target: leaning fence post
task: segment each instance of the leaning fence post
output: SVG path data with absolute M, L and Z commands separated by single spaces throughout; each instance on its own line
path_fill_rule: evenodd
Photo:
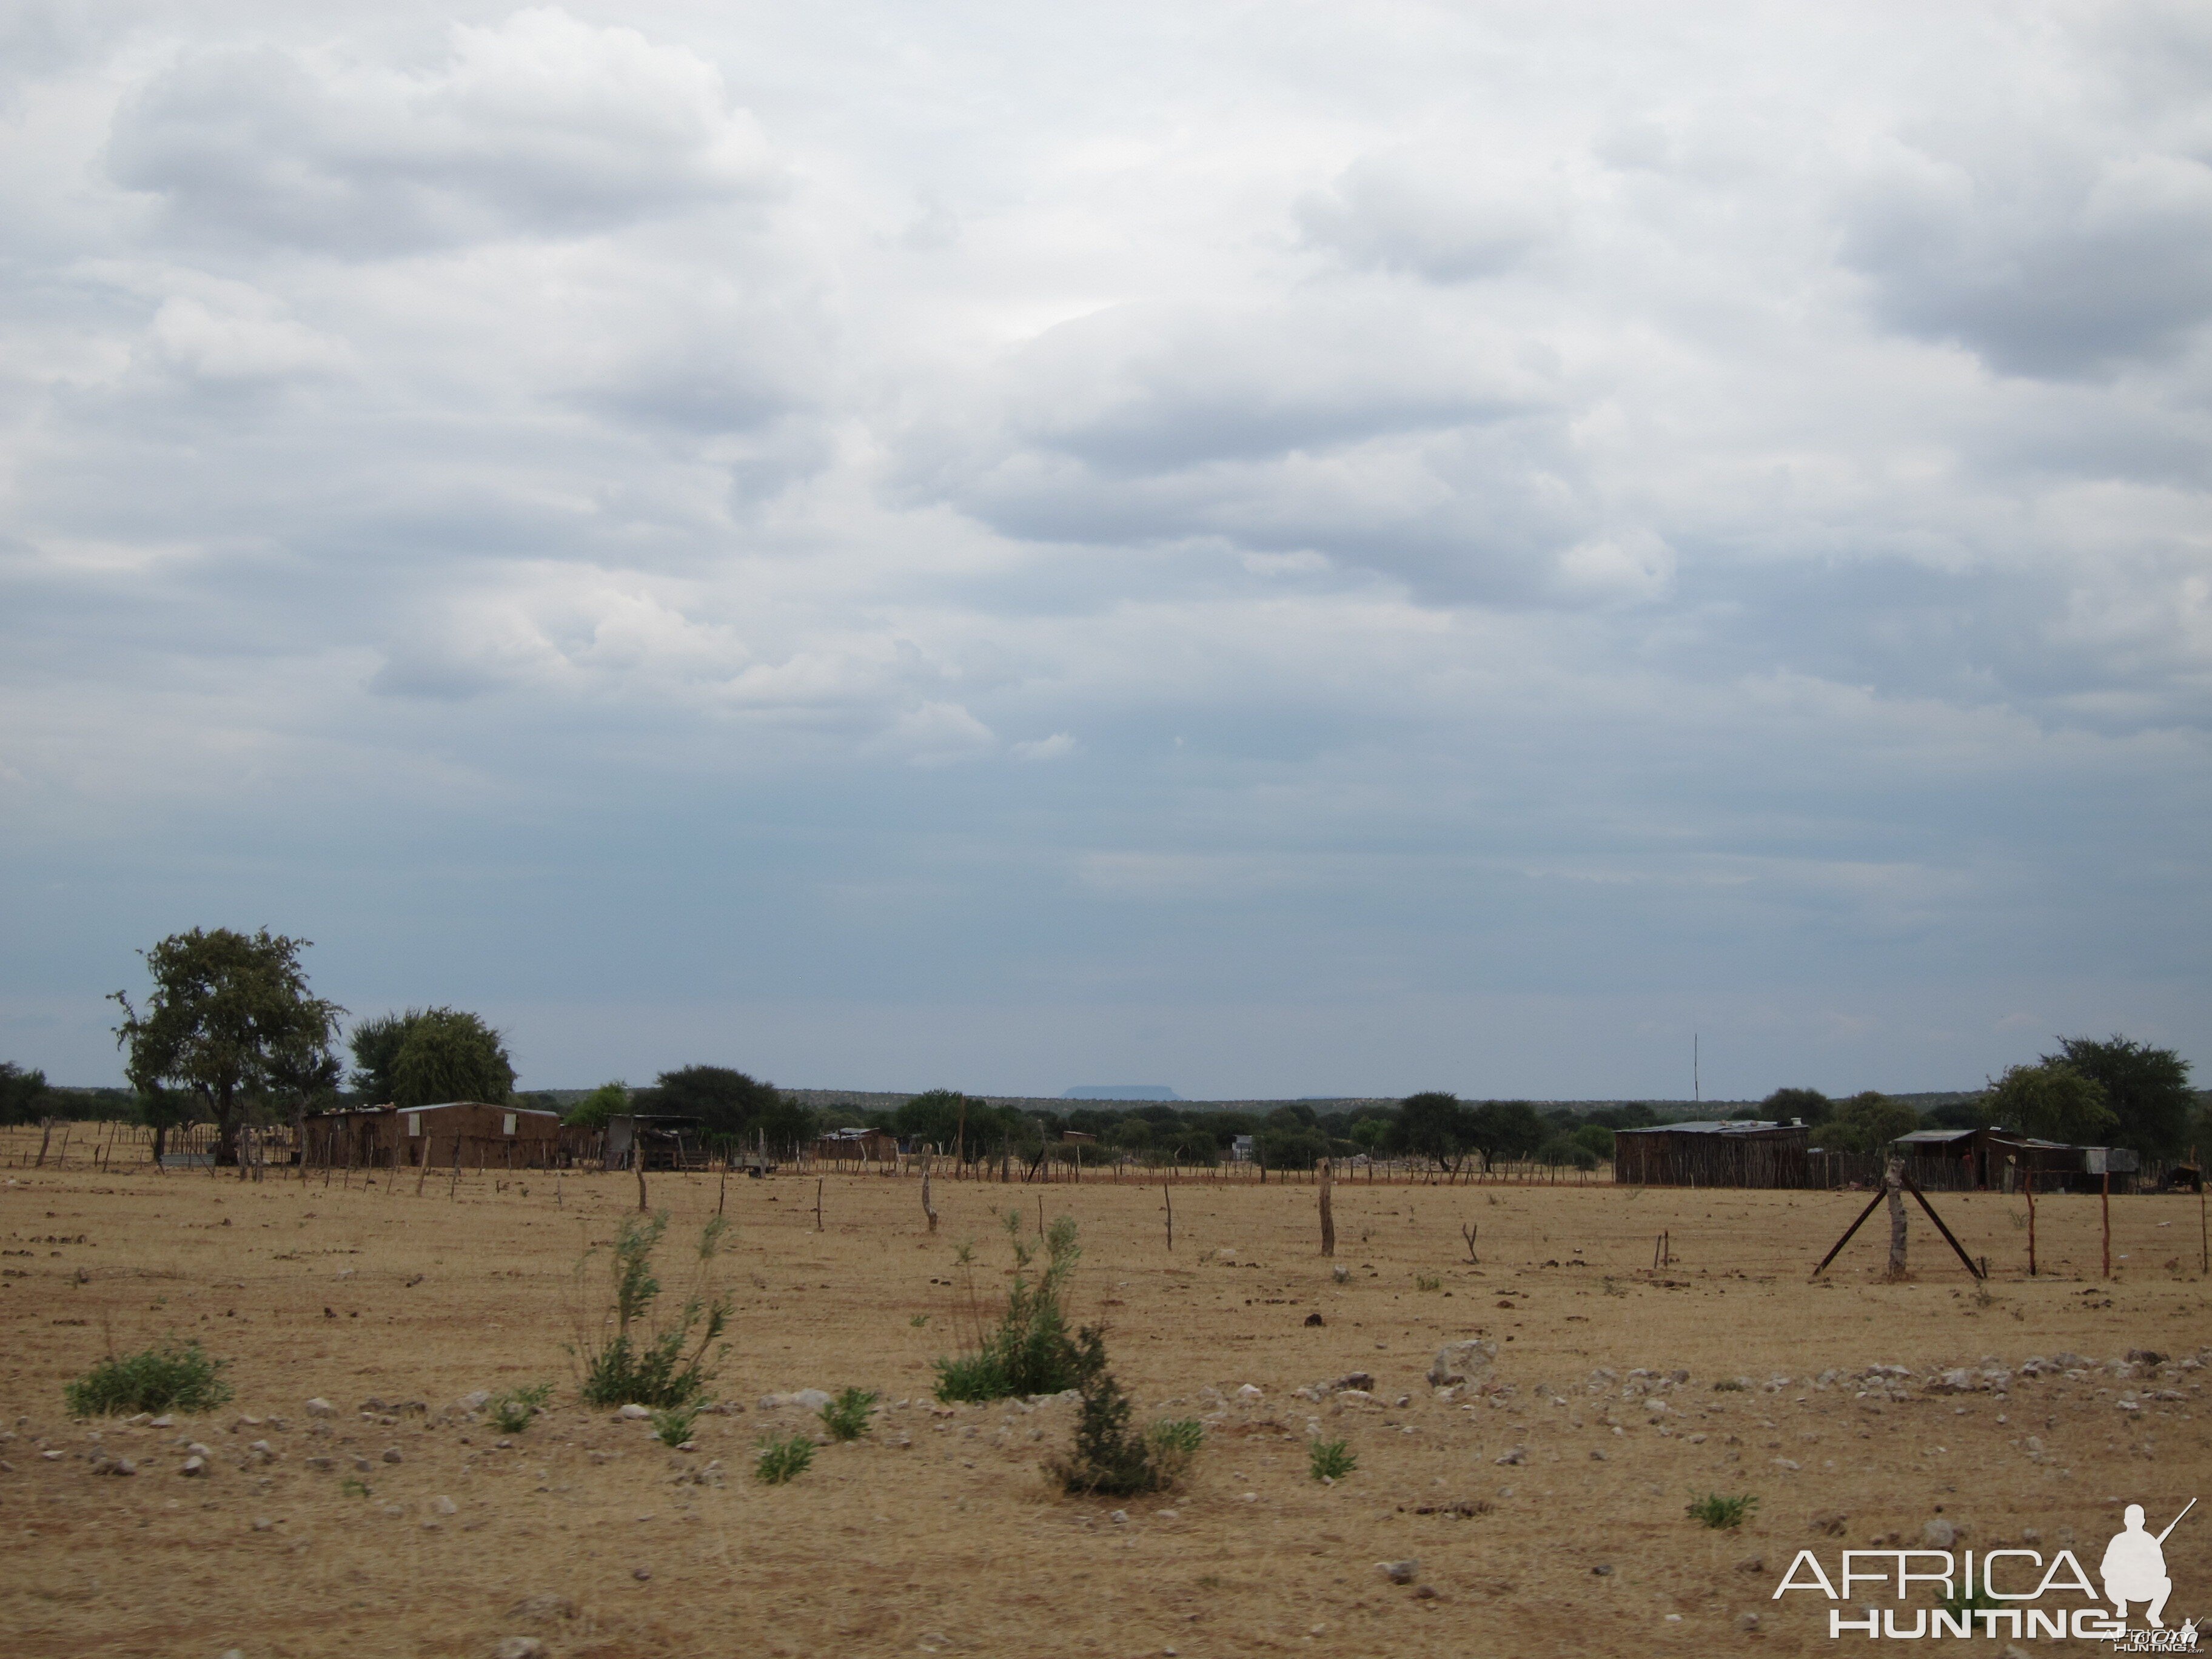
M 1322 1238 L 1321 1255 L 1326 1258 L 1334 1256 L 1335 1238 L 1331 1201 L 1333 1182 L 1332 1159 L 1323 1158 L 1317 1162 L 1318 1204 Z

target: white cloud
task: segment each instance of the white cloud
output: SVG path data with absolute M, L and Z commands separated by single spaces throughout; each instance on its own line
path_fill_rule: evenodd
M 1608 1029 L 1616 1088 L 1656 1088 L 1638 1057 L 1711 995 L 1782 1054 L 1848 1052 L 1973 1081 L 2019 1035 L 2004 1012 L 2190 1030 L 2209 963 L 2202 832 L 2212 728 L 2207 59 L 2202 27 L 2153 6 L 868 15 L 738 5 L 467 9 L 457 20 L 248 1 L 125 26 L 78 8 L 14 19 L 0 56 L 0 772 L 27 1007 L 185 915 L 315 917 L 363 975 L 404 981 L 431 932 L 525 1003 L 572 1007 L 601 992 L 557 976 L 621 957 L 627 995 L 728 991 L 881 1010 L 911 993 L 872 965 L 925 955 L 950 1008 L 920 1024 L 988 1060 L 990 1009 L 1219 1008 L 1222 1048 L 1325 1030 L 1386 1074 L 1516 1008 Z

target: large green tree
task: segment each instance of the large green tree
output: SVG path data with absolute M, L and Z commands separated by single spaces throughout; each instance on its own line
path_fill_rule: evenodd
M 513 1092 L 516 1075 L 501 1034 L 474 1012 L 440 1006 L 384 1015 L 360 1023 L 349 1039 L 356 1059 L 355 1087 L 374 1102 L 410 1107 L 461 1101 L 506 1103 Z
M 958 1145 L 976 1104 L 957 1091 L 939 1087 L 918 1095 L 904 1103 L 890 1115 L 892 1130 L 902 1139 L 937 1146 L 949 1152 Z
M 1531 1155 L 1559 1132 L 1524 1101 L 1486 1101 L 1473 1109 L 1468 1117 L 1468 1136 L 1470 1144 L 1481 1153 L 1486 1167 L 1502 1158 L 1510 1160 Z
M 2154 1048 L 2116 1034 L 2102 1042 L 2085 1037 L 2063 1038 L 2059 1054 L 2043 1056 L 2045 1064 L 2061 1061 L 2100 1087 L 2115 1120 L 2113 1142 L 2153 1157 L 2171 1156 L 2185 1147 L 2197 1101 L 2190 1083 L 2190 1065 L 2172 1050 Z
M 1440 1168 L 1455 1169 L 1471 1146 L 1469 1111 L 1454 1093 L 1427 1090 L 1401 1100 L 1394 1127 L 1395 1146 L 1421 1158 L 1433 1159 Z
M 1990 1118 L 2007 1127 L 2033 1137 L 2075 1145 L 2107 1145 L 2118 1122 L 2101 1085 L 2063 1061 L 2047 1060 L 2034 1066 L 2015 1065 L 1993 1084 L 1985 1098 Z
M 1876 1091 L 1866 1091 L 1836 1103 L 1829 1119 L 1814 1130 L 1812 1143 L 1825 1150 L 1861 1152 L 1879 1152 L 1898 1138 L 1923 1126 L 1917 1109 Z
M 695 1065 L 660 1073 L 651 1089 L 640 1091 L 635 1108 L 641 1113 L 665 1113 L 697 1118 L 707 1138 L 716 1144 L 735 1144 L 762 1137 L 775 1149 L 787 1149 L 811 1136 L 817 1122 L 813 1113 L 768 1083 L 729 1067 Z
M 0 1062 L 0 1124 L 31 1122 L 52 1112 L 52 1097 L 43 1070 L 25 1070 L 11 1062 Z
M 188 1092 L 201 1113 L 216 1125 L 218 1163 L 236 1163 L 238 1127 L 250 1109 L 290 1107 L 335 1074 L 331 1049 L 342 1007 L 312 994 L 298 956 L 311 942 L 273 934 L 264 928 L 250 936 L 228 929 L 195 930 L 164 939 L 143 954 L 155 988 L 142 1012 L 125 990 L 112 994 L 126 1017 L 115 1031 L 133 1088 L 150 1097 L 167 1086 Z

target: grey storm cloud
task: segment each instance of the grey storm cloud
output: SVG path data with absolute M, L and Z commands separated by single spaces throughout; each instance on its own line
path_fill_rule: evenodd
M 1513 1095 L 1679 1093 L 1692 1032 L 1729 1088 L 1968 1085 L 2063 1030 L 2123 1028 L 2210 1060 L 2212 570 L 2205 544 L 2212 205 L 2201 17 L 2150 1 L 1904 10 L 1696 7 L 1339 9 L 912 8 L 472 3 L 409 13 L 260 2 L 173 15 L 30 3 L 0 21 L 0 1056 L 89 1081 L 114 1067 L 100 1000 L 161 932 L 227 921 L 315 937 L 317 982 L 356 1011 L 451 1000 L 503 1021 L 531 1083 L 587 1082 L 710 1058 L 793 1082 L 1041 1089 L 1140 1074 L 1194 1094 L 1447 1087 Z

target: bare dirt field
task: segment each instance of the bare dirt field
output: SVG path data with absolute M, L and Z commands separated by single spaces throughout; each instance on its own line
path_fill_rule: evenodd
M 576 1405 L 571 1357 L 579 1255 L 636 1204 L 629 1176 L 531 1176 L 335 1182 L 19 1170 L 0 1184 L 0 1645 L 9 1656 L 494 1656 L 507 1638 L 532 1638 L 549 1655 L 1510 1655 L 1835 1651 L 1820 1596 L 1771 1595 L 1792 1558 L 1956 1524 L 1961 1547 L 2075 1546 L 2091 1571 L 2126 1501 L 2164 1521 L 2212 1485 L 2203 1368 L 2212 1334 L 2195 1195 L 2113 1200 L 2114 1279 L 2100 1280 L 2098 1200 L 2039 1201 L 2040 1279 L 2027 1280 L 2021 1200 L 1992 1194 L 1936 1199 L 1967 1250 L 1993 1264 L 1985 1296 L 1915 1211 L 1911 1283 L 1879 1284 L 1886 1230 L 1878 1216 L 1817 1286 L 1808 1272 L 1865 1200 L 1856 1194 L 1340 1184 L 1338 1282 L 1320 1257 L 1311 1186 L 1191 1184 L 1176 1189 L 1170 1254 L 1158 1187 L 937 1183 L 941 1231 L 926 1234 L 915 1181 L 831 1176 L 817 1232 L 811 1176 L 729 1183 L 734 1328 L 694 1452 L 663 1448 L 645 1425 Z M 1072 1406 L 931 1407 L 931 1358 L 955 1346 L 963 1306 L 953 1251 L 972 1237 L 986 1285 L 1003 1284 L 1007 1209 L 1035 1236 L 1040 1202 L 1082 1230 L 1072 1312 L 1106 1321 L 1113 1365 L 1146 1415 L 1204 1416 L 1210 1437 L 1181 1490 L 1136 1501 L 1067 1498 L 1038 1468 L 1071 1435 Z M 229 1361 L 230 1406 L 164 1427 L 70 1419 L 62 1385 L 99 1359 L 175 1334 Z M 781 1487 L 751 1479 L 751 1446 L 769 1425 L 811 1425 L 763 1394 L 854 1384 L 882 1391 L 875 1428 Z M 2167 1540 L 2172 1623 L 2212 1611 L 2212 1519 L 2201 1506 Z M 542 1378 L 560 1383 L 552 1410 L 507 1438 L 454 1402 Z M 1486 1390 L 1445 1400 L 1424 1378 L 1440 1344 L 1477 1335 L 1499 1344 Z M 657 1176 L 651 1200 L 672 1211 L 671 1268 L 718 1200 L 714 1177 Z M 1740 1530 L 1705 1529 L 1684 1508 L 1707 1492 L 1758 1498 Z M 1308 1441 L 1347 1440 L 1358 1468 L 1334 1486 L 1308 1478 Z M 1374 1377 L 1362 1394 L 1293 1392 L 1358 1370 Z M 179 1473 L 191 1443 L 212 1449 L 206 1474 Z M 1419 1564 L 1397 1585 L 1376 1564 Z M 2079 1357 L 2041 1376 L 2023 1361 Z

